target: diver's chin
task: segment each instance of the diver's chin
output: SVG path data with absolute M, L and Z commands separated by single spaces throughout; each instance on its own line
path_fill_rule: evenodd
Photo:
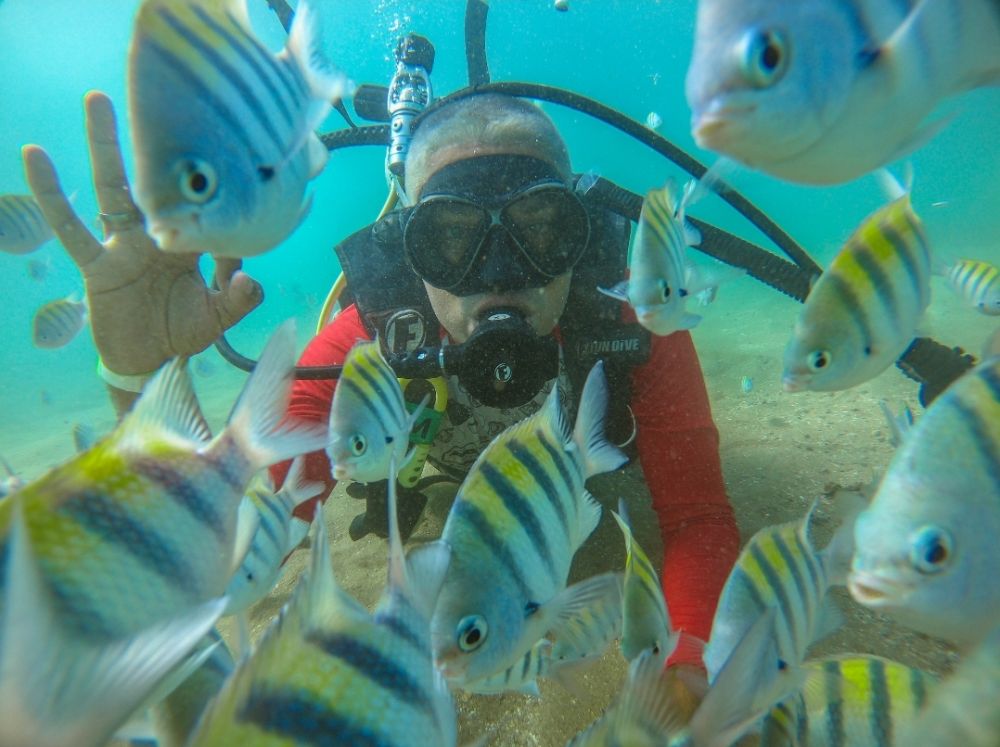
M 900 597 L 905 590 L 901 584 L 874 573 L 859 571 L 852 571 L 849 575 L 847 582 L 848 589 L 852 597 L 859 603 L 870 608 L 885 608 L 898 606 Z

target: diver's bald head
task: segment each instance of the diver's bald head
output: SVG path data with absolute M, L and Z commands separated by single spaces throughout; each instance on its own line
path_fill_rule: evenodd
M 490 155 L 515 155 L 530 156 L 551 164 L 565 181 L 569 181 L 572 172 L 566 146 L 551 120 L 538 106 L 519 98 L 500 94 L 487 93 L 465 97 L 430 112 L 421 120 L 412 140 L 406 162 L 405 175 L 406 193 L 413 202 L 419 199 L 421 190 L 429 177 L 445 166 L 465 159 Z

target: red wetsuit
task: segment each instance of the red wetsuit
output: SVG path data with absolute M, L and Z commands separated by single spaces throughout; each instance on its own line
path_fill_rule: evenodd
M 719 454 L 719 443 L 698 358 L 689 332 L 678 332 L 665 337 L 653 337 L 650 359 L 633 371 L 631 406 L 636 420 L 638 453 L 660 527 L 665 549 L 663 587 L 674 627 L 707 641 L 719 592 L 738 555 L 739 535 L 724 487 Z M 344 310 L 309 343 L 300 360 L 300 365 L 334 365 L 343 363 L 350 348 L 358 339 L 370 339 L 353 304 Z M 297 380 L 294 385 L 288 414 L 298 420 L 328 423 L 335 380 Z M 323 451 L 306 456 L 305 478 L 333 486 L 328 459 Z M 295 514 L 311 521 L 318 500 L 326 498 L 329 491 L 300 505 Z M 687 648 L 672 661 L 700 664 L 699 654 Z M 272 475 L 279 486 L 284 479 L 289 463 L 273 466 Z

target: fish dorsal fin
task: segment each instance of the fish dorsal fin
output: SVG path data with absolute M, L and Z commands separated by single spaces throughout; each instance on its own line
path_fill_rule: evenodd
M 643 732 L 651 731 L 667 745 L 670 736 L 680 731 L 683 727 L 684 720 L 665 678 L 662 655 L 656 654 L 648 648 L 631 663 L 626 684 L 613 715 L 611 734 L 617 737 L 624 737 L 638 726 L 645 725 Z
M 86 641 L 65 628 L 66 621 L 56 617 L 51 596 L 31 548 L 21 500 L 14 497 L 13 516 L 9 537 L 5 603 L 0 618 L 0 744 L 103 744 L 210 629 L 225 607 L 225 598 L 213 600 L 123 639 L 101 642 Z
M 211 440 L 211 433 L 200 407 L 191 382 L 186 359 L 176 358 L 167 363 L 148 384 L 133 409 L 126 416 L 119 430 L 120 437 L 119 446 L 127 450 L 130 446 L 140 447 L 148 443 L 150 437 L 171 437 L 183 446 L 199 446 Z

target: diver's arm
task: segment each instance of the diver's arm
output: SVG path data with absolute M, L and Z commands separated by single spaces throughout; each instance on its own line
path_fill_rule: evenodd
M 348 351 L 359 340 L 371 339 L 362 323 L 356 307 L 352 305 L 342 311 L 309 342 L 299 361 L 299 365 L 308 366 L 341 365 L 345 361 Z M 287 416 L 299 421 L 316 422 L 324 425 L 328 423 L 336 379 L 305 380 L 299 379 L 293 385 Z M 332 476 L 328 457 L 323 450 L 305 455 L 304 480 L 323 484 L 325 488 L 319 495 L 299 505 L 294 512 L 296 516 L 310 522 L 319 503 L 326 500 L 336 483 Z M 273 466 L 270 470 L 275 486 L 281 487 L 290 466 L 290 460 Z
M 708 639 L 719 593 L 737 557 L 739 546 L 739 534 L 725 488 L 720 460 L 718 432 L 713 422 L 706 388 L 690 333 L 678 332 L 666 337 L 654 337 L 649 361 L 634 370 L 632 407 L 637 423 L 637 446 L 644 474 L 652 497 L 652 506 L 659 519 L 664 546 L 663 588 L 673 625 L 704 641 Z M 688 648 L 683 663 L 702 665 L 697 652 Z

